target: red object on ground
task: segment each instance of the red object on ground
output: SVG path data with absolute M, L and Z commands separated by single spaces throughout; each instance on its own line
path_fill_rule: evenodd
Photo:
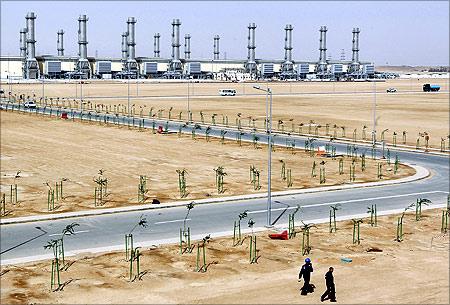
M 67 112 L 62 112 L 61 117 L 63 119 L 68 119 L 68 115 Z
M 284 232 L 279 233 L 275 233 L 269 234 L 269 238 L 274 239 L 288 240 L 289 239 L 288 235 L 288 231 L 286 230 L 282 231 Z
M 163 133 L 163 127 L 162 126 L 158 126 L 158 130 L 156 131 L 160 134 Z

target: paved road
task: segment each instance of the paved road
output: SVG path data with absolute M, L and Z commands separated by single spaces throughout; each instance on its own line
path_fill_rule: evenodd
M 66 237 L 65 246 L 67 252 L 76 253 L 89 249 L 122 249 L 124 241 L 124 234 L 130 231 L 143 213 L 150 224 L 147 229 L 137 228 L 134 233 L 135 244 L 149 245 L 177 241 L 187 209 L 183 207 L 115 214 L 18 224 L 0 226 L 1 240 L 0 244 L 2 264 L 15 262 L 16 259 L 33 260 L 51 257 L 51 253 L 42 246 L 52 238 L 57 238 L 65 226 L 73 222 L 80 224 L 76 229 L 78 234 Z M 449 190 L 449 160 L 448 156 L 402 151 L 396 151 L 401 161 L 419 165 L 430 170 L 431 176 L 425 179 L 408 183 L 379 187 L 370 187 L 278 197 L 274 199 L 272 220 L 281 227 L 287 223 L 288 211 L 292 211 L 298 203 L 303 207 L 297 218 L 297 222 L 301 219 L 306 222 L 313 220 L 327 218 L 330 205 L 340 203 L 342 207 L 338 212 L 339 217 L 365 213 L 369 204 L 376 203 L 379 212 L 402 209 L 420 197 L 431 199 L 434 205 L 441 205 L 446 203 Z M 263 226 L 266 222 L 266 199 L 253 199 L 214 204 L 198 205 L 190 212 L 187 222 L 194 236 L 203 236 L 208 234 L 223 235 L 232 231 L 234 221 L 239 213 L 249 209 L 249 216 L 255 220 L 257 226 Z M 287 141 L 296 141 L 296 146 L 303 148 L 305 137 L 278 135 L 274 138 L 274 144 L 285 145 Z M 156 120 L 155 125 L 167 126 L 169 131 L 177 131 L 182 122 L 169 122 Z M 346 153 L 347 144 L 334 143 L 337 153 Z M 236 139 L 236 131 L 229 129 L 225 135 L 227 139 Z M 213 126 L 210 135 L 220 137 L 221 129 Z M 368 147 L 357 145 L 358 153 L 366 151 L 366 155 L 370 155 Z M 119 123 L 132 123 L 132 118 L 118 117 Z M 247 133 L 242 135 L 242 140 L 252 141 L 254 135 Z M 260 143 L 268 142 L 266 135 L 257 133 Z M 145 119 L 143 123 L 146 128 L 152 128 L 153 120 Z M 90 119 L 107 120 L 103 115 L 96 116 L 92 115 Z M 190 132 L 193 126 L 188 124 L 183 128 L 183 132 Z M 314 145 L 325 145 L 325 141 L 317 140 Z M 72 113 L 77 119 L 81 115 L 77 110 Z M 205 128 L 197 130 L 197 135 L 204 134 Z M 88 114 L 82 114 L 83 119 L 88 119 Z M 382 152 L 378 148 L 376 152 L 379 157 Z M 37 110 L 50 112 L 49 108 Z M 391 156 L 395 151 L 391 149 Z
M 304 97 L 313 96 L 337 96 L 335 95 L 345 96 L 349 95 L 353 96 L 358 95 L 362 96 L 373 95 L 373 91 L 332 91 L 326 92 L 295 92 L 273 93 L 273 96 L 293 97 L 300 96 Z M 132 87 L 130 95 L 130 99 L 159 99 L 157 100 L 166 99 L 187 99 L 187 94 L 171 95 L 141 95 L 143 94 L 136 95 Z M 437 92 L 429 93 L 417 90 L 411 91 L 402 91 L 394 93 L 387 93 L 384 91 L 377 91 L 377 95 L 384 94 L 393 95 L 391 94 L 400 95 L 422 94 L 426 95 L 433 94 L 433 95 L 448 94 L 448 91 L 444 90 Z M 83 100 L 110 99 L 124 99 L 128 98 L 128 95 L 116 96 L 99 96 L 83 95 Z M 225 97 L 218 94 L 210 95 L 212 94 L 191 94 L 188 99 L 215 99 L 217 98 L 222 99 Z M 252 97 L 265 96 L 265 93 L 255 93 L 256 90 L 251 88 L 246 88 L 251 93 L 237 93 L 236 97 Z M 67 97 L 70 99 L 79 99 L 80 95 L 73 97 Z M 233 99 L 233 97 L 229 97 L 227 98 Z

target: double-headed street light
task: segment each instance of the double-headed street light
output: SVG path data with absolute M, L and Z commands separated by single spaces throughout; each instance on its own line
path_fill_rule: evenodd
M 266 92 L 266 128 L 268 143 L 268 186 L 267 209 L 267 222 L 266 227 L 272 227 L 271 218 L 271 167 L 272 137 L 271 132 L 272 134 L 272 92 L 270 88 L 264 89 L 259 86 L 253 86 L 254 89 L 260 90 Z M 269 94 L 270 96 L 270 106 L 269 103 Z

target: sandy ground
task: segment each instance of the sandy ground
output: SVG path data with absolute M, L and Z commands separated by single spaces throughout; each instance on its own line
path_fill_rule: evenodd
M 357 139 L 369 139 L 373 124 L 374 84 L 366 82 L 272 82 L 268 84 L 274 93 L 273 106 L 274 128 L 278 128 L 277 120 L 283 120 L 284 130 L 289 131 L 293 128 L 297 133 L 299 124 L 308 125 L 311 121 L 321 126 L 318 134 L 325 135 L 325 125 L 329 123 L 331 135 L 334 131 L 333 126 L 336 125 L 337 136 L 343 136 L 341 126 L 345 127 L 345 136 L 352 139 L 355 128 Z M 193 120 L 201 121 L 200 110 L 204 113 L 204 120 L 210 123 L 212 114 L 217 114 L 216 122 L 222 122 L 222 116 L 228 116 L 229 124 L 235 124 L 238 112 L 240 112 L 243 126 L 248 125 L 248 118 L 256 119 L 255 124 L 259 127 L 264 126 L 265 108 L 265 96 L 248 96 L 248 94 L 262 93 L 252 88 L 255 83 L 193 83 L 189 85 L 185 83 L 138 83 L 131 81 L 130 88 L 132 111 L 147 115 L 152 107 L 152 114 L 156 114 L 158 110 L 163 109 L 162 116 L 168 117 L 168 110 L 172 107 L 171 118 L 178 117 L 181 110 L 183 119 L 187 119 L 188 91 L 189 93 L 189 106 L 193 114 Z M 430 146 L 440 148 L 441 138 L 446 139 L 445 146 L 449 146 L 449 128 L 448 79 L 412 80 L 391 80 L 376 83 L 377 119 L 378 140 L 382 130 L 389 129 L 384 137 L 387 142 L 393 142 L 393 132 L 397 133 L 397 144 L 403 144 L 402 132 L 407 131 L 406 143 L 415 146 L 420 133 L 427 132 L 430 136 Z M 109 105 L 111 111 L 122 109 L 127 106 L 128 82 L 108 82 L 89 81 L 81 87 L 84 101 L 94 104 Z M 45 85 L 43 94 L 41 84 L 12 84 L 13 93 L 35 94 L 38 98 L 42 96 L 66 98 L 81 98 L 81 88 L 79 84 L 50 83 Z M 441 93 L 422 93 L 422 84 L 431 83 L 441 85 Z M 238 94 L 245 96 L 225 97 L 218 97 L 218 90 L 225 88 L 236 89 Z M 397 88 L 398 93 L 386 93 L 386 89 L 392 87 Z M 424 138 L 420 136 L 420 146 L 424 148 Z M 266 83 L 256 83 L 265 88 Z M 302 133 L 308 132 L 307 128 L 303 127 Z M 211 95 L 214 97 L 201 97 L 201 95 Z M 363 128 L 367 134 L 363 137 Z
M 261 145 L 256 150 L 251 143 L 243 143 L 241 148 L 235 141 L 228 140 L 222 145 L 219 139 L 212 139 L 208 143 L 202 135 L 193 140 L 191 135 L 186 134 L 179 138 L 177 134 L 165 135 L 153 134 L 151 130 L 141 131 L 125 127 L 107 126 L 85 122 L 81 123 L 33 115 L 7 112 L 1 111 L 1 189 L 6 195 L 6 209 L 10 212 L 7 217 L 48 213 L 46 181 L 52 186 L 63 178 L 67 179 L 63 184 L 64 200 L 57 202 L 57 207 L 54 213 L 97 208 L 115 207 L 138 204 L 138 193 L 139 175 L 146 175 L 148 179 L 147 203 L 156 197 L 162 203 L 181 199 L 178 187 L 178 178 L 177 169 L 187 169 L 186 175 L 188 196 L 184 200 L 262 192 L 266 192 L 267 170 L 267 149 Z M 326 181 L 323 185 L 335 185 L 349 183 L 349 174 L 351 158 L 344 157 L 344 174 L 339 175 L 339 159 L 311 157 L 302 150 L 291 151 L 277 147 L 273 153 L 272 184 L 272 191 L 287 190 L 287 182 L 281 179 L 281 159 L 286 163 L 286 169 L 291 169 L 293 184 L 289 189 L 298 189 L 319 186 L 319 163 L 325 159 Z M 370 160 L 370 152 L 366 152 L 366 170 L 362 172 L 361 161 L 357 161 L 355 168 L 355 182 L 377 181 L 377 161 Z M 97 177 L 100 169 L 104 170 L 104 177 L 108 178 L 108 194 L 105 205 L 94 207 L 94 190 L 96 185 L 93 179 Z M 393 162 L 390 166 L 383 161 L 383 179 L 392 179 L 404 177 L 415 173 L 414 169 L 401 165 L 397 174 L 393 174 Z M 215 185 L 215 173 L 213 169 L 223 165 L 227 174 L 224 178 L 224 193 L 219 194 Z M 9 185 L 13 184 L 15 173 L 20 170 L 20 176 L 17 180 L 19 204 L 15 205 L 9 203 Z M 255 190 L 250 182 L 249 169 L 251 164 L 260 170 L 261 190 Z M 310 178 L 313 161 L 317 163 L 316 172 L 318 177 Z
M 361 245 L 352 245 L 352 221 L 339 222 L 337 233 L 329 233 L 327 224 L 311 229 L 311 258 L 314 268 L 311 281 L 316 287 L 316 292 L 302 297 L 299 292 L 298 271 L 305 257 L 300 254 L 302 234 L 298 233 L 296 237 L 287 241 L 269 239 L 266 233 L 257 234 L 259 257 L 257 264 L 249 264 L 249 239 L 245 239 L 242 246 L 232 247 L 232 238 L 214 239 L 206 245 L 206 260 L 208 267 L 206 274 L 195 272 L 196 249 L 190 254 L 180 255 L 176 245 L 141 249 L 141 280 L 129 281 L 128 264 L 124 252 L 94 255 L 86 254 L 68 259 L 70 267 L 61 273 L 61 282 L 66 284 L 61 291 L 51 292 L 50 285 L 51 261 L 3 267 L 1 271 L 1 303 L 25 303 L 146 303 L 259 304 L 302 304 L 320 303 L 320 296 L 325 289 L 324 276 L 329 266 L 333 266 L 338 302 L 357 304 L 449 304 L 449 235 L 440 233 L 440 210 L 427 210 L 421 221 L 416 222 L 411 212 L 404 217 L 404 242 L 394 242 L 397 216 L 379 217 L 378 227 L 372 227 L 365 221 L 361 226 Z M 368 248 L 378 248 L 383 252 L 368 252 Z M 341 262 L 342 257 L 353 259 L 351 263 Z M 70 236 L 64 241 L 70 244 Z

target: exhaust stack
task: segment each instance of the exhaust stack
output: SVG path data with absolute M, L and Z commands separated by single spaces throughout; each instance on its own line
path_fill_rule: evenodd
M 127 31 L 128 35 L 127 39 L 128 51 L 127 56 L 128 54 L 127 63 L 127 69 L 129 73 L 137 74 L 136 75 L 137 78 L 138 68 L 137 62 L 135 58 L 135 25 L 137 21 L 134 17 L 129 17 L 127 21 Z
M 79 54 L 79 58 L 76 69 L 78 74 L 80 78 L 90 78 L 90 66 L 87 57 L 87 43 L 88 45 L 87 36 L 87 25 L 88 17 L 85 15 L 80 15 L 78 19 L 78 34 Z
M 186 34 L 185 37 L 185 59 L 190 59 L 191 50 L 190 49 L 190 42 L 191 36 L 190 34 Z
M 220 51 L 219 50 L 219 43 L 220 37 L 219 35 L 215 35 L 214 38 L 214 60 L 219 60 Z
M 255 42 L 255 34 L 256 24 L 251 22 L 248 26 L 248 60 L 246 64 L 246 70 L 252 74 L 256 74 L 255 50 L 256 47 Z
M 63 36 L 65 32 L 61 29 L 57 32 L 57 46 L 58 56 L 64 56 L 64 49 Z
M 23 59 L 24 61 L 26 58 L 26 52 L 27 48 L 26 46 L 27 42 L 26 39 L 27 41 L 26 33 L 27 35 L 27 30 L 26 28 L 22 28 L 20 31 L 20 55 Z
M 292 55 L 292 48 L 293 50 L 292 43 L 292 35 L 293 27 L 291 24 L 287 24 L 285 28 L 285 45 L 284 50 L 285 48 L 285 60 L 283 64 L 282 65 L 282 71 L 285 72 L 290 72 L 293 70 Z
M 121 35 L 122 39 L 121 44 L 122 49 L 121 47 L 122 58 L 121 56 L 123 62 L 127 62 L 126 61 L 128 57 L 128 50 L 127 39 L 128 34 L 127 32 L 123 32 Z
M 352 62 L 350 68 L 350 70 L 352 73 L 360 71 L 359 70 L 359 65 L 360 67 L 359 60 L 359 37 L 360 29 L 358 28 L 353 28 L 352 35 L 353 35 L 352 44 Z
M 173 19 L 172 26 L 172 59 L 170 65 L 170 70 L 173 71 L 177 71 L 181 70 L 180 51 L 180 41 L 179 37 L 180 27 L 181 23 L 179 19 Z
M 30 79 L 37 79 L 40 75 L 38 63 L 35 57 L 35 42 L 36 44 L 35 35 L 35 22 L 36 16 L 33 12 L 29 12 L 26 16 L 26 23 L 27 27 L 26 32 L 26 55 L 25 74 L 25 78 Z
M 154 36 L 154 57 L 159 58 L 160 56 L 160 33 L 155 33 Z
M 320 30 L 320 39 L 319 52 L 320 52 L 318 65 L 317 66 L 317 73 L 322 74 L 326 74 L 327 70 L 326 51 L 327 50 L 326 45 L 326 37 L 327 27 L 325 26 L 321 26 L 319 32 Z

